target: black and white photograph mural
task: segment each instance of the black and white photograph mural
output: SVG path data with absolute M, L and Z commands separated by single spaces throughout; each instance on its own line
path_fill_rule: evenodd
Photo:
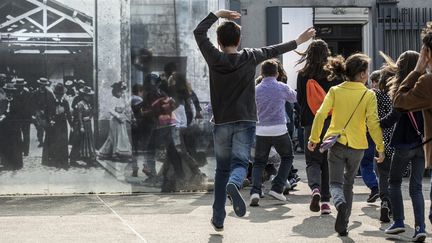
M 162 2 L 158 1 L 96 0 L 2 0 L 0 7 L 0 194 L 49 194 L 54 193 L 192 191 L 209 189 L 214 171 L 213 144 L 211 132 L 207 66 L 198 52 L 193 39 L 192 30 L 205 13 L 218 7 L 218 0 Z
M 48 193 L 61 191 L 67 180 L 72 184 L 79 182 L 81 176 L 86 177 L 85 169 L 99 167 L 96 161 L 93 128 L 95 114 L 94 109 L 95 98 L 94 93 L 95 82 L 94 77 L 94 17 L 95 7 L 92 1 L 58 1 L 19 0 L 15 1 L 5 0 L 0 3 L 0 56 L 0 96 L 1 102 L 0 117 L 0 179 L 2 186 L 0 193 Z M 52 190 L 48 189 L 53 183 L 60 188 Z

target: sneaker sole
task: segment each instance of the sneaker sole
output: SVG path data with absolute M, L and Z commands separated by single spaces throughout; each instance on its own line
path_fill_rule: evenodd
M 403 228 L 394 228 L 396 229 L 389 230 L 385 230 L 385 233 L 388 234 L 397 234 L 404 233 L 405 231 L 405 229 Z
M 383 207 L 382 209 L 381 207 L 380 214 L 381 214 L 380 217 L 380 221 L 385 223 L 389 223 L 390 221 L 389 210 L 390 212 L 389 208 Z
M 335 225 L 335 231 L 340 234 L 346 232 L 347 229 L 346 224 L 345 218 L 346 216 L 346 212 L 347 208 L 345 203 L 343 203 L 339 206 L 337 215 Z
M 412 240 L 415 242 L 424 242 L 426 238 L 426 233 L 419 233 L 415 238 L 414 236 Z
M 226 188 L 226 190 L 228 194 L 231 198 L 232 199 L 232 203 L 235 214 L 239 217 L 243 217 L 246 213 L 246 206 L 245 202 L 236 186 L 234 184 L 230 183 L 229 183 Z
M 314 194 L 316 195 L 313 195 L 310 205 L 310 210 L 313 212 L 318 212 L 320 211 L 320 207 L 319 203 L 321 199 L 321 196 L 318 194 Z
M 367 203 L 375 203 L 378 198 L 379 198 L 379 194 L 375 194 L 375 195 L 367 200 Z
M 321 210 L 321 215 L 327 215 L 331 214 L 331 210 Z
M 252 199 L 251 200 L 250 205 L 251 207 L 255 207 L 259 206 L 259 198 L 254 198 Z

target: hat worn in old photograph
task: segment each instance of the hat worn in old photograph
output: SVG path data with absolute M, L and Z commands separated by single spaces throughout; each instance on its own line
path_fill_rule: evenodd
M 51 85 L 51 82 L 46 78 L 43 77 L 39 78 L 37 82 L 38 84 L 47 86 Z
M 16 86 L 23 86 L 27 85 L 27 82 L 22 78 L 18 78 L 14 80 L 15 87 Z
M 13 91 L 17 90 L 17 89 L 13 83 L 6 83 L 3 87 L 4 90 L 7 91 Z
M 94 93 L 94 91 L 90 88 L 92 87 L 86 86 L 82 87 L 84 88 L 79 89 L 79 92 L 83 94 L 89 95 L 93 95 Z

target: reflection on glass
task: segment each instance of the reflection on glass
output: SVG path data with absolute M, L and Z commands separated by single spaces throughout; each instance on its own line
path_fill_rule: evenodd
M 132 136 L 134 155 L 134 160 L 131 176 L 135 178 L 143 178 L 144 185 L 154 187 L 161 187 L 162 191 L 197 190 L 207 189 L 207 176 L 214 173 L 208 165 L 207 161 L 213 157 L 212 146 L 211 126 L 209 122 L 209 113 L 202 109 L 209 100 L 207 67 L 196 46 L 192 32 L 198 22 L 210 11 L 217 7 L 218 3 L 214 0 L 190 1 L 174 1 L 170 3 L 162 3 L 158 1 L 149 1 L 144 5 L 136 0 L 131 2 L 132 15 L 131 20 L 132 86 L 132 97 L 131 106 L 135 117 L 132 128 Z

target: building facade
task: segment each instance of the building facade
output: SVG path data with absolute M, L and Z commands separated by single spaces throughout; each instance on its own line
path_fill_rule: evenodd
M 407 49 L 419 50 L 420 45 L 419 32 L 426 22 L 431 20 L 431 1 L 413 0 L 334 0 L 330 1 L 310 0 L 269 0 L 263 1 L 241 0 L 19 0 L 5 0 L 0 3 L 0 52 L 3 57 L 0 61 L 0 73 L 5 74 L 9 81 L 16 82 L 17 78 L 24 78 L 30 91 L 36 88 L 41 77 L 46 77 L 51 83 L 52 88 L 57 84 L 80 83 L 91 88 L 95 92 L 92 99 L 93 115 L 91 124 L 95 148 L 99 149 L 110 133 L 111 110 L 116 104 L 112 91 L 112 84 L 121 81 L 125 82 L 128 89 L 125 96 L 129 99 L 133 85 L 142 84 L 150 74 L 166 81 L 173 72 L 184 74 L 190 89 L 198 96 L 204 118 L 194 120 L 190 135 L 197 151 L 201 152 L 200 156 L 191 159 L 183 153 L 184 148 L 177 132 L 175 143 L 183 162 L 190 160 L 201 166 L 201 170 L 207 174 L 207 179 L 211 180 L 214 172 L 214 159 L 212 155 L 209 115 L 205 109 L 210 100 L 207 65 L 197 47 L 192 32 L 195 27 L 209 12 L 224 8 L 238 11 L 243 15 L 238 22 L 242 27 L 242 47 L 260 47 L 294 39 L 303 29 L 313 25 L 317 28 L 319 37 L 327 41 L 333 53 L 347 55 L 361 50 L 373 58 L 373 68 L 382 65 L 377 51 L 382 50 L 394 58 Z M 5 162 L 0 154 L 0 194 L 28 193 L 35 194 L 104 192 L 142 192 L 161 191 L 157 186 L 143 183 L 147 178 L 142 172 L 144 159 L 140 150 L 137 157 L 113 160 L 97 159 L 97 166 L 92 167 L 80 166 L 66 169 L 47 167 L 42 164 L 43 142 L 38 147 L 37 140 L 39 132 L 32 124 L 29 132 L 30 153 L 23 153 L 23 167 L 12 171 L 5 169 Z M 296 71 L 295 62 L 300 58 L 294 53 L 289 53 L 280 58 L 288 72 L 290 86 L 295 87 Z M 157 170 L 161 170 L 165 156 L 163 150 L 157 152 Z M 209 36 L 216 46 L 215 25 L 209 32 Z M 138 176 L 131 176 L 134 165 L 139 167 Z M 8 113 L 0 109 L 0 124 L 3 115 Z M 65 133 L 71 133 L 71 126 L 67 126 Z M 308 45 L 301 45 L 298 50 L 303 50 Z
M 421 42 L 419 33 L 427 21 L 432 21 L 431 1 L 387 0 L 334 0 L 330 1 L 308 0 L 303 1 L 297 0 L 286 1 L 282 0 L 260 1 L 234 0 L 229 3 L 232 8 L 242 13 L 241 23 L 242 29 L 242 47 L 257 47 L 276 43 L 294 38 L 300 33 L 301 29 L 313 24 L 318 31 L 317 36 L 327 41 L 333 54 L 347 55 L 354 52 L 364 52 L 372 58 L 372 68 L 380 67 L 382 60 L 378 53 L 380 49 L 395 59 L 405 50 L 415 50 L 419 51 Z M 296 68 L 292 67 L 299 58 L 296 54 L 289 53 L 284 55 L 282 59 L 289 74 L 290 84 L 295 88 L 296 78 Z M 304 44 L 299 50 L 305 49 Z

